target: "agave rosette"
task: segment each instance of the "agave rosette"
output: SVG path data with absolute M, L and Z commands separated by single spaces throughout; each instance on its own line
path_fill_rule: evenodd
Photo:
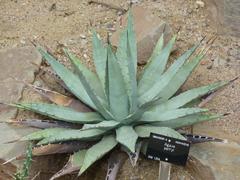
M 133 28 L 133 19 L 130 12 L 128 19 L 128 24 L 121 34 L 119 44 L 114 53 L 110 43 L 105 45 L 99 38 L 95 32 L 93 32 L 93 57 L 96 73 L 86 68 L 82 62 L 74 55 L 65 49 L 65 53 L 70 60 L 74 68 L 74 72 L 71 71 L 56 60 L 52 55 L 42 48 L 38 47 L 39 52 L 65 84 L 67 88 L 76 98 L 74 101 L 85 104 L 93 110 L 89 112 L 81 112 L 74 109 L 67 105 L 63 106 L 55 102 L 55 104 L 41 103 L 22 103 L 12 104 L 13 106 L 35 112 L 52 118 L 57 124 L 56 126 L 35 132 L 24 137 L 20 140 L 37 141 L 37 145 L 47 146 L 51 144 L 57 145 L 62 143 L 71 142 L 92 142 L 90 146 L 75 147 L 74 154 L 70 157 L 80 170 L 79 175 L 83 173 L 87 169 L 95 162 L 117 146 L 122 146 L 125 151 L 134 153 L 142 140 L 148 138 L 151 132 L 181 139 L 186 139 L 176 129 L 197 123 L 218 118 L 219 115 L 209 114 L 207 109 L 203 109 L 196 106 L 191 105 L 191 102 L 209 93 L 226 84 L 228 82 L 219 82 L 185 91 L 175 96 L 175 94 L 204 56 L 204 53 L 194 53 L 199 45 L 193 46 L 179 57 L 167 68 L 166 68 L 170 53 L 176 39 L 175 35 L 164 47 L 163 36 L 161 36 L 145 68 L 137 76 L 137 50 L 135 36 Z M 82 128 L 77 128 L 73 125 L 83 125 Z M 60 125 L 66 122 L 69 126 Z

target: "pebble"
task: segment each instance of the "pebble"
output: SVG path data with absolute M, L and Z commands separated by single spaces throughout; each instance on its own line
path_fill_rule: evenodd
M 26 44 L 26 41 L 23 39 L 21 39 L 20 42 L 22 44 Z
M 207 69 L 212 69 L 213 65 L 214 64 L 211 64 L 207 66 Z
M 240 57 L 240 52 L 236 49 L 229 49 L 228 54 L 230 56 L 234 56 L 232 57 L 238 58 L 239 55 Z
M 84 34 L 80 34 L 80 38 L 85 39 L 86 39 L 86 36 Z
M 88 57 L 88 55 L 84 53 L 83 56 L 86 60 Z
M 205 7 L 205 3 L 202 1 L 198 0 L 197 2 L 196 0 L 196 8 L 201 8 Z
M 106 25 L 106 26 L 108 30 L 113 32 L 116 31 L 116 30 L 113 25 L 113 24 L 110 23 Z
M 129 2 L 133 4 L 138 3 L 140 3 L 140 0 L 130 0 Z
M 191 9 L 187 9 L 187 13 L 190 14 L 194 13 L 193 12 L 193 10 Z

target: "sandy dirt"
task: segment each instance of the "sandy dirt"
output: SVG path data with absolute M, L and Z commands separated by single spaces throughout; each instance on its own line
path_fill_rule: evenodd
M 101 36 L 106 38 L 107 33 L 113 33 L 119 20 L 120 16 L 115 10 L 94 4 L 90 5 L 85 0 L 73 0 L 69 1 L 65 0 L 53 1 L 44 0 L 40 1 L 36 0 L 0 0 L 0 48 L 5 48 L 30 45 L 30 40 L 36 40 L 42 44 L 47 45 L 64 64 L 69 65 L 62 53 L 61 47 L 65 46 L 80 56 L 88 66 L 92 68 L 91 53 L 91 35 L 90 28 L 94 27 Z M 208 39 L 216 34 L 216 31 L 208 17 L 206 4 L 202 7 L 197 6 L 195 0 L 170 0 L 158 1 L 148 0 L 140 1 L 133 6 L 142 6 L 152 11 L 154 15 L 158 16 L 169 23 L 175 33 L 180 29 L 176 43 L 177 49 L 174 55 L 178 55 L 205 36 Z M 195 87 L 220 80 L 229 80 L 240 75 L 240 59 L 238 51 L 240 48 L 240 43 L 239 38 L 221 35 L 217 35 L 217 39 L 201 64 L 189 79 L 183 89 Z M 240 143 L 240 80 L 237 80 L 229 86 L 225 88 L 206 106 L 213 111 L 220 113 L 231 113 L 218 121 L 205 123 L 194 127 L 195 132 L 206 133 L 233 140 Z M 126 9 L 128 8 L 128 1 L 122 0 L 105 0 L 104 2 L 114 4 Z M 38 99 L 40 97 L 33 95 L 29 99 L 29 90 L 24 92 L 23 99 L 27 100 L 32 99 Z M 37 83 L 44 83 L 41 79 L 37 78 Z M 58 88 L 52 83 L 51 88 Z M 25 115 L 20 113 L 20 117 Z

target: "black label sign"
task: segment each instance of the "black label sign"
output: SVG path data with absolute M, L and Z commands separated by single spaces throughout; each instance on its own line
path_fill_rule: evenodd
M 146 154 L 147 158 L 154 160 L 159 160 L 179 165 L 185 166 L 187 160 L 190 147 L 190 143 L 187 141 L 181 140 L 174 138 L 161 135 L 153 133 L 151 133 L 150 136 Z

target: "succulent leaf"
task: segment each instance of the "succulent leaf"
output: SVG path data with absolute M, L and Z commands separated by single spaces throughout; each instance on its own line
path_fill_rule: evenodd
M 39 140 L 50 137 L 51 136 L 58 133 L 67 130 L 63 128 L 49 128 L 47 129 L 37 131 L 25 136 L 20 139 L 22 141 L 24 141 L 29 140 L 27 141 L 34 140 Z
M 163 112 L 153 112 L 149 111 L 144 113 L 140 120 L 136 122 L 140 122 L 149 123 L 154 122 L 167 121 L 173 119 L 179 118 L 185 116 L 198 113 L 207 112 L 208 110 L 209 109 L 193 108 L 179 108 L 181 109 L 176 109 Z
M 59 171 L 50 178 L 50 180 L 53 180 L 68 174 L 70 174 L 75 171 L 78 171 L 82 165 L 83 163 L 84 157 L 85 159 L 85 155 L 87 151 L 87 150 L 84 149 L 74 153 L 74 154 L 69 157 L 69 160 L 65 166 Z
M 131 64 L 132 62 L 133 65 L 132 69 L 129 70 L 135 73 L 134 75 L 136 78 L 137 68 L 137 53 L 136 36 L 134 30 L 133 19 L 133 15 L 131 10 L 130 9 L 128 16 L 127 32 L 128 46 L 130 53 L 129 51 L 130 56 L 130 60 L 131 62 L 128 62 Z
M 151 108 L 158 99 L 155 99 L 142 105 L 133 113 L 128 115 L 125 119 L 120 122 L 123 124 L 131 124 L 131 123 L 136 121 L 139 120 L 144 113 Z
M 132 59 L 133 57 L 131 56 L 130 47 L 130 43 L 128 37 L 128 29 L 126 29 L 121 33 L 120 40 L 117 50 L 116 55 L 116 56 L 120 66 L 124 80 L 125 84 L 129 99 L 130 109 L 130 113 L 136 111 L 137 107 L 137 89 L 136 70 L 134 66 L 134 62 Z
M 73 160 L 73 164 L 79 166 L 80 168 L 83 164 L 84 159 L 87 151 L 86 149 L 82 150 L 81 150 L 77 152 L 72 155 Z
M 99 123 L 95 124 L 83 124 L 85 125 L 81 128 L 84 129 L 93 129 L 108 130 L 114 128 L 120 124 L 121 123 L 113 120 L 109 120 L 107 121 L 103 121 Z
M 143 73 L 148 66 L 152 63 L 149 62 L 154 61 L 153 59 L 157 58 L 160 53 L 161 53 L 164 43 L 164 33 L 163 33 L 158 40 L 159 41 L 155 44 L 157 45 L 155 46 L 153 51 L 146 65 L 144 66 L 143 71 L 140 72 L 138 79 L 142 79 L 142 77 L 144 73 Z M 137 89 L 139 90 L 139 94 L 142 94 L 146 89 L 147 91 L 148 87 L 146 84 L 144 87 L 143 85 L 141 89 Z
M 110 135 L 103 137 L 101 141 L 94 145 L 86 151 L 85 157 L 81 168 L 79 174 L 80 175 L 96 161 L 102 157 L 111 150 L 117 145 L 117 142 L 114 136 L 112 135 Z
M 132 126 L 122 126 L 117 129 L 116 130 L 116 140 L 121 144 L 126 147 L 132 152 L 134 153 L 135 152 L 135 148 L 138 137 L 138 136 L 134 130 Z
M 71 141 L 73 142 L 68 142 L 60 144 L 49 144 L 42 146 L 37 146 L 33 148 L 33 156 L 37 156 L 46 155 L 55 154 L 70 153 L 78 151 L 81 149 L 89 148 L 93 143 L 94 142 L 81 142 Z
M 162 76 L 160 76 L 159 80 L 155 82 L 155 84 L 151 87 L 149 87 L 149 91 L 148 89 L 144 94 L 139 97 L 140 99 L 140 103 L 142 104 L 146 102 L 150 101 L 155 98 L 159 96 L 157 95 L 162 93 L 161 92 L 170 82 L 170 85 L 172 81 L 171 80 L 182 66 L 185 62 L 192 54 L 196 49 L 198 46 L 199 45 L 195 45 L 176 60 Z
M 135 130 L 139 137 L 144 138 L 148 138 L 150 135 L 150 133 L 155 133 L 179 139 L 186 140 L 186 138 L 181 135 L 181 134 L 174 130 L 170 128 L 166 127 L 159 127 L 147 125 L 141 125 L 143 126 L 139 126 L 135 127 Z
M 108 104 L 105 100 L 100 98 L 96 93 L 92 87 L 92 86 L 85 75 L 83 70 L 79 67 L 81 66 L 79 61 L 76 59 L 71 58 L 71 62 L 77 67 L 76 71 L 77 70 L 79 77 L 88 95 L 91 99 L 92 101 L 95 105 L 98 111 L 104 118 L 109 119 L 113 119 L 113 118 L 112 114 L 108 111 Z
M 140 95 L 143 93 L 155 84 L 156 81 L 159 77 L 164 71 L 172 48 L 176 38 L 176 36 L 174 36 L 167 44 L 162 50 L 159 54 L 159 55 L 152 59 L 148 62 L 147 66 L 142 73 L 142 75 L 138 82 L 138 94 Z
M 43 49 L 44 48 L 38 47 L 38 50 L 40 53 L 44 58 L 51 66 L 53 69 L 57 74 L 64 82 L 68 89 L 78 98 L 86 104 L 90 106 L 91 108 L 96 109 L 96 107 L 88 95 L 81 82 L 80 79 L 69 70 L 60 63 L 52 56 Z
M 73 109 L 65 107 L 52 104 L 42 103 L 17 103 L 19 104 L 15 104 L 11 105 L 13 106 L 23 109 L 32 111 L 55 119 L 61 121 L 69 122 L 74 123 L 82 123 L 80 124 L 87 123 L 92 123 L 101 122 L 103 119 L 98 113 L 94 112 L 88 112 L 86 113 L 74 111 Z
M 37 145 L 45 145 L 45 144 L 61 142 L 75 140 L 84 140 L 84 141 L 88 140 L 88 141 L 100 139 L 99 138 L 107 131 L 95 129 L 79 130 L 70 129 L 66 129 L 66 130 L 59 132 L 55 134 L 53 134 L 45 138 L 39 142 L 38 143 Z
M 174 129 L 183 127 L 192 125 L 198 123 L 211 120 L 216 119 L 221 117 L 221 115 L 217 115 L 199 114 L 192 114 L 194 115 L 190 115 L 178 118 L 165 121 L 157 122 L 156 123 L 152 123 L 152 125 L 156 126 L 169 127 Z
M 106 100 L 105 94 L 101 83 L 97 75 L 86 67 L 86 66 L 82 64 L 80 59 L 78 59 L 75 55 L 71 53 L 66 49 L 63 50 L 72 63 L 77 71 L 78 72 L 80 71 L 89 83 L 91 83 L 91 86 L 96 94 L 103 99 Z
M 121 70 L 120 69 L 119 65 L 115 56 L 113 52 L 112 51 L 110 44 L 108 47 L 108 57 L 107 61 L 108 67 L 108 85 L 109 101 L 110 109 L 115 119 L 117 119 L 119 121 L 126 117 L 128 115 L 129 109 L 129 104 L 125 86 Z
M 69 123 L 61 121 L 55 121 L 51 119 L 51 120 L 33 119 L 12 119 L 7 122 L 7 123 L 15 125 L 22 125 L 26 126 L 31 127 L 42 129 L 51 128 L 74 128 L 72 129 L 78 128 L 82 125 L 81 124 L 71 123 Z
M 73 109 L 74 110 L 82 112 L 88 112 L 92 111 L 87 105 L 76 99 L 72 97 L 67 96 L 52 90 L 44 89 L 40 87 L 32 85 L 28 85 L 34 90 L 50 101 L 58 105 L 68 107 Z
M 171 109 L 175 109 L 183 106 L 197 98 L 216 90 L 217 89 L 227 84 L 229 82 L 224 82 L 217 82 L 210 85 L 200 87 L 189 90 L 182 93 L 172 98 L 166 102 L 154 107 L 154 111 L 158 111 L 158 112 L 167 110 Z
M 188 62 L 182 66 L 179 70 L 171 80 L 171 82 L 175 82 L 174 83 L 170 83 L 163 89 L 159 95 L 161 97 L 163 97 L 163 99 L 160 99 L 159 103 L 162 103 L 164 99 L 165 100 L 166 100 L 173 96 L 177 91 L 184 83 L 187 79 L 191 73 L 197 66 L 200 62 L 204 56 L 205 55 L 202 54 L 198 55 Z
M 107 48 L 106 48 L 98 37 L 96 32 L 94 30 L 93 33 L 93 57 L 94 63 L 96 70 L 98 76 L 102 84 L 103 89 L 104 88 L 106 96 L 108 94 L 107 92 L 108 86 L 107 88 L 106 82 L 107 76 L 106 78 L 107 71 L 106 73 L 107 65 Z

